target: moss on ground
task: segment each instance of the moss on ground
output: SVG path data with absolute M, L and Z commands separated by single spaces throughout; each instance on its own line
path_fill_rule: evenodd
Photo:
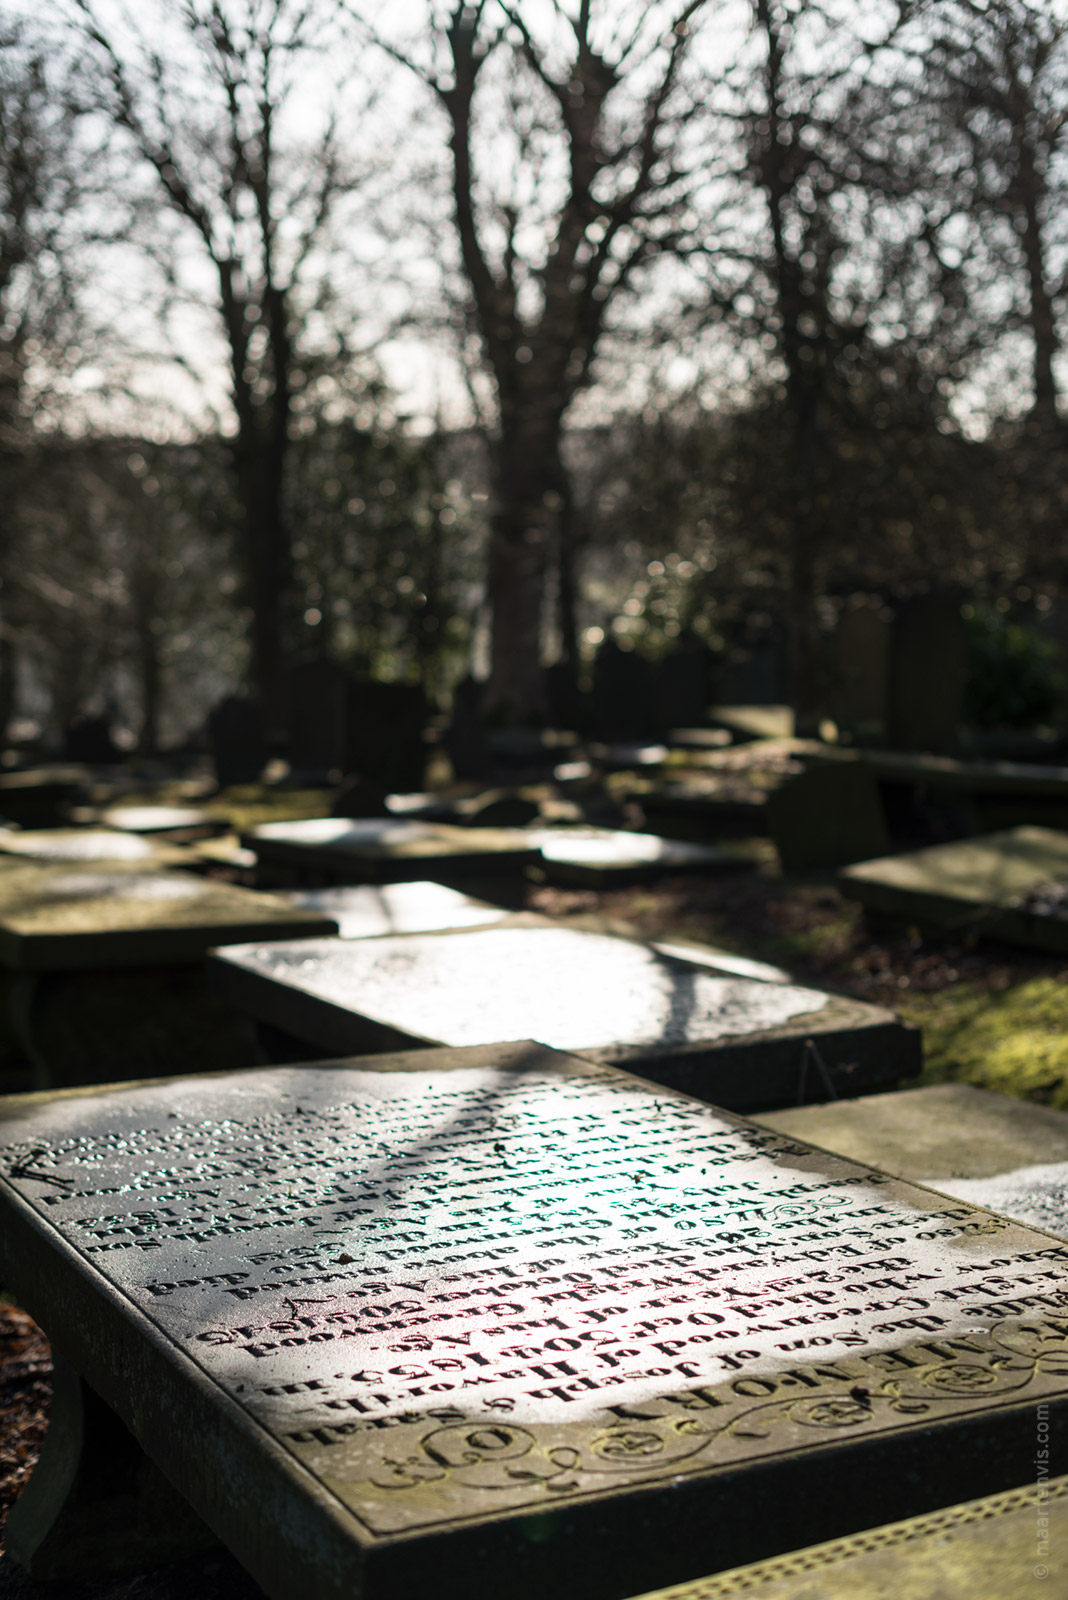
M 1059 975 L 1034 977 L 998 993 L 972 983 L 956 985 L 940 992 L 912 996 L 900 1002 L 901 1015 L 923 1027 L 925 1050 L 924 1083 L 957 1081 L 1068 1109 L 1068 987 Z

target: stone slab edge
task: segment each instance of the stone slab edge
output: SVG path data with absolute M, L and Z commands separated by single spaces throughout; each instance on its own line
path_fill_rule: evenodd
M 258 926 L 250 921 L 220 922 L 157 928 L 149 927 L 56 933 L 24 934 L 0 921 L 0 966 L 23 971 L 81 971 L 99 968 L 139 967 L 161 965 L 194 965 L 202 962 L 210 950 L 219 945 L 255 942 L 257 938 L 276 940 L 337 936 L 338 924 L 334 919 L 307 915 L 303 918 L 295 914 L 292 922 L 280 918 Z

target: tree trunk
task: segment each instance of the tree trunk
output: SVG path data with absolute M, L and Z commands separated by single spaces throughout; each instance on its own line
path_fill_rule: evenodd
M 1024 141 L 1021 145 L 1018 179 L 1023 207 L 1024 226 L 1021 240 L 1027 273 L 1030 307 L 1030 321 L 1034 347 L 1033 362 L 1033 379 L 1034 393 L 1032 417 L 1042 428 L 1050 427 L 1057 419 L 1057 394 L 1054 373 L 1054 362 L 1058 347 L 1053 301 L 1047 284 L 1043 252 L 1042 226 L 1038 206 L 1042 184 L 1030 146 Z
M 250 680 L 259 705 L 267 738 L 270 745 L 278 747 L 285 741 L 284 644 L 284 606 L 289 573 L 281 503 L 281 474 L 276 467 L 250 451 L 238 470 L 244 517 L 245 557 L 249 603 L 252 614 L 250 636 L 251 653 Z
M 142 709 L 141 726 L 138 741 L 138 753 L 142 756 L 150 757 L 155 755 L 159 749 L 160 713 L 162 694 L 162 668 L 158 638 L 149 625 L 139 629 L 139 648 Z
M 488 594 L 491 616 L 491 668 L 485 703 L 487 711 L 495 719 L 526 726 L 544 722 L 547 710 L 541 652 L 546 574 L 551 551 L 550 538 L 554 515 L 546 503 L 546 495 L 555 492 L 554 462 L 558 454 L 558 429 L 547 429 L 543 420 L 526 427 L 520 418 L 500 441 L 495 502 L 491 523 L 488 575 Z

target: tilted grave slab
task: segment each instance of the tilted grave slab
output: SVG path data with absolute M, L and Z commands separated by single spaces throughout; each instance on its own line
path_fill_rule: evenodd
M 629 883 L 646 881 L 666 873 L 719 874 L 745 870 L 755 865 L 755 855 L 741 844 L 732 847 L 712 846 L 660 837 L 656 834 L 592 827 L 533 828 L 530 835 L 542 853 L 538 868 L 550 882 L 605 889 Z
M 427 880 L 414 880 L 392 884 L 344 886 L 335 888 L 283 891 L 281 897 L 302 909 L 328 917 L 336 922 L 339 937 L 346 939 L 375 937 L 492 925 L 511 915 L 506 909 L 479 900 L 447 886 Z
M 545 924 L 354 942 L 321 940 L 230 947 L 211 958 L 211 974 L 230 1003 L 283 1035 L 281 1051 L 299 1039 L 308 1053 L 346 1054 L 423 1045 L 470 1045 L 535 1036 L 546 1044 L 633 1069 L 716 1103 L 740 1109 L 787 1104 L 836 1092 L 856 1093 L 919 1072 L 920 1037 L 886 1010 L 800 986 L 713 975 L 699 958 L 691 961 L 636 941 Z
M 178 847 L 155 840 L 109 828 L 73 827 L 69 828 L 36 828 L 21 830 L 0 827 L 0 856 L 41 862 L 70 863 L 118 861 L 158 867 L 184 864 L 186 853 Z
M 297 881 L 332 883 L 369 883 L 431 878 L 449 882 L 501 873 L 517 874 L 537 859 L 537 847 L 520 830 L 453 826 L 449 824 L 381 818 L 351 819 L 328 817 L 260 825 L 242 834 L 242 843 L 255 850 L 262 869 L 281 869 Z
M 646 1595 L 641 1600 L 756 1600 L 943 1600 L 1021 1600 L 1040 1592 L 1063 1594 L 1068 1586 L 1068 1477 L 1051 1478 L 1043 1468 L 1050 1455 L 1047 1426 L 1035 1441 L 1039 1481 L 1025 1488 L 989 1496 L 834 1541 Z
M 0 967 L 13 973 L 4 990 L 10 1022 L 40 1087 L 108 1081 L 117 1077 L 199 1065 L 205 1068 L 251 1063 L 257 1057 L 249 1029 L 206 989 L 203 958 L 211 947 L 268 935 L 294 938 L 335 932 L 334 920 L 275 898 L 179 871 L 151 870 L 126 862 L 18 863 L 0 869 Z
M 838 880 L 843 895 L 860 903 L 871 920 L 977 935 L 1061 953 L 1068 952 L 1068 833 L 1039 827 L 1021 827 L 861 863 L 841 870 Z
M 880 1167 L 889 1173 L 923 1183 L 1068 1237 L 1068 1113 L 962 1084 L 944 1084 L 892 1094 L 873 1095 L 829 1105 L 800 1107 L 773 1113 L 762 1119 L 780 1132 Z
M 520 1044 L 111 1087 L 105 1092 L 17 1098 L 0 1103 L 0 1272 L 72 1369 L 112 1406 L 171 1483 L 277 1600 L 405 1600 L 431 1586 L 442 1599 L 610 1600 L 1034 1481 L 1037 1406 L 1055 1433 L 1068 1413 L 1068 1244 L 834 1156 L 613 1070 Z M 75 1511 L 57 1490 L 11 1516 L 11 1548 L 42 1571 L 62 1566 L 57 1543 Z
M 95 866 L 20 864 L 0 873 L 0 965 L 26 971 L 78 970 L 93 967 L 199 962 L 210 947 L 260 936 L 291 937 L 335 933 L 334 919 L 296 907 L 278 897 L 260 894 L 222 882 L 172 872 L 147 870 L 124 861 Z

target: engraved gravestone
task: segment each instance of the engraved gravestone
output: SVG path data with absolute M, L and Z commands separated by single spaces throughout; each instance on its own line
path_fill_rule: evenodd
M 212 975 L 229 1002 L 283 1035 L 284 1060 L 312 1053 L 346 1054 L 431 1044 L 460 1046 L 527 1038 L 620 1064 L 713 1101 L 743 1109 L 825 1097 L 828 1079 L 855 1092 L 920 1070 L 918 1038 L 886 1010 L 800 986 L 713 975 L 702 963 L 627 939 L 559 926 L 513 927 L 410 936 L 374 941 L 305 940 L 230 947 L 211 958 Z M 818 1041 L 811 1079 L 806 1071 L 812 1044 Z
M 1029 1481 L 1034 1469 L 1036 1404 L 1055 1427 L 1068 1409 L 1068 1246 L 1048 1236 L 799 1143 L 614 1071 L 524 1045 L 131 1085 L 86 1096 L 6 1101 L 0 1109 L 2 1277 L 270 1595 L 399 1600 L 430 1587 L 445 1600 L 509 1595 L 610 1600 Z
M 1049 1457 L 1048 1432 L 1036 1426 L 1036 1482 L 1022 1488 L 974 1500 L 866 1532 L 648 1594 L 636 1600 L 821 1600 L 978 1600 L 1020 1600 L 1041 1590 L 1063 1594 L 1068 1577 L 1068 1477 L 1051 1478 L 1044 1469 Z

